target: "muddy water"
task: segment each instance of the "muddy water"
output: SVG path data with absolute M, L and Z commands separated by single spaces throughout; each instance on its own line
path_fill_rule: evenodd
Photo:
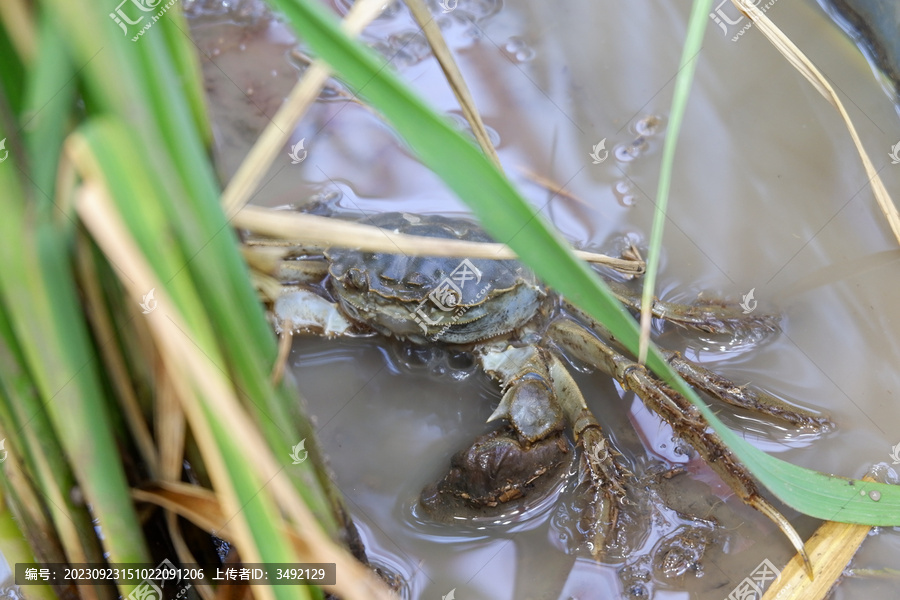
M 746 22 L 725 2 L 721 27 L 710 20 L 679 145 L 666 236 L 660 296 L 689 301 L 702 292 L 738 300 L 753 288 L 760 310 L 783 314 L 782 333 L 752 348 L 665 331 L 663 341 L 742 383 L 750 382 L 832 415 L 839 428 L 824 438 L 813 440 L 725 408 L 721 415 L 758 446 L 788 461 L 827 472 L 860 477 L 875 463 L 891 462 L 890 448 L 900 441 L 899 319 L 895 316 L 900 253 L 872 197 L 863 168 L 836 113 L 753 28 L 739 34 Z M 372 339 L 335 341 L 308 339 L 296 343 L 291 359 L 342 488 L 374 558 L 407 578 L 409 598 L 505 599 L 633 597 L 723 599 L 766 558 L 780 568 L 792 554 L 787 543 L 765 518 L 744 506 L 699 461 L 685 457 L 667 429 L 632 397 L 598 374 L 577 376 L 597 416 L 642 473 L 659 461 L 684 465 L 690 473 L 650 487 L 660 502 L 633 520 L 629 554 L 599 565 L 572 548 L 565 496 L 530 513 L 447 527 L 420 519 L 414 507 L 417 493 L 443 469 L 454 452 L 488 429 L 484 422 L 498 400 L 495 385 L 473 369 L 441 358 L 422 363 L 402 358 L 403 350 Z M 687 18 L 688 4 L 657 1 L 581 3 L 577 11 L 542 2 L 499 4 L 463 0 L 445 16 L 445 30 L 488 126 L 496 133 L 500 158 L 525 195 L 578 246 L 610 250 L 624 234 L 643 244 L 649 234 L 665 123 Z M 309 158 L 292 166 L 284 149 L 253 202 L 271 206 L 304 201 L 314 194 L 333 194 L 347 209 L 454 213 L 466 210 L 436 178 L 411 158 L 389 129 L 363 107 L 333 99 L 317 104 L 293 134 L 291 143 L 304 139 Z M 197 43 L 213 58 L 205 63 L 224 177 L 228 177 L 297 77 L 293 38 L 282 27 L 249 13 L 239 18 L 194 4 Z M 900 167 L 886 155 L 900 137 L 900 122 L 864 60 L 814 3 L 780 0 L 767 12 L 824 71 L 844 102 L 888 189 L 900 198 Z M 365 37 L 395 59 L 398 68 L 437 108 L 460 113 L 433 60 L 426 58 L 406 10 L 397 8 Z M 858 568 L 900 567 L 900 531 L 882 529 L 869 537 L 852 565 Z M 665 571 L 652 559 L 667 542 L 685 535 L 710 536 L 700 565 Z M 835 599 L 890 597 L 891 582 L 850 578 L 837 587 Z M 557 180 L 580 201 L 554 195 L 522 176 L 523 169 Z M 784 510 L 803 536 L 808 536 L 819 522 Z M 609 157 L 594 165 L 589 152 L 603 138 Z M 711 535 L 705 518 L 716 518 L 723 526 Z M 663 121 L 657 132 L 646 130 L 654 115 Z

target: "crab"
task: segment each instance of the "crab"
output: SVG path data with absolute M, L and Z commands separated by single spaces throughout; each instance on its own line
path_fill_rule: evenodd
M 278 333 L 318 333 L 329 337 L 373 333 L 417 344 L 441 344 L 471 352 L 484 371 L 501 385 L 501 400 L 487 421 L 498 421 L 498 427 L 455 455 L 444 478 L 424 488 L 419 501 L 426 513 L 437 513 L 446 506 L 489 510 L 542 493 L 575 463 L 581 532 L 591 553 L 598 558 L 616 539 L 618 516 L 627 506 L 631 474 L 590 409 L 565 363 L 573 357 L 615 378 L 624 389 L 633 391 L 709 464 L 743 501 L 772 519 L 800 550 L 803 544 L 786 519 L 762 496 L 749 473 L 711 429 L 695 407 L 634 360 L 600 323 L 545 287 L 523 265 L 513 260 L 432 258 L 334 248 L 317 257 L 303 256 L 283 264 L 292 267 L 281 292 L 271 299 L 273 322 Z M 730 405 L 750 409 L 803 430 L 822 432 L 832 427 L 827 417 L 783 402 L 764 391 L 738 385 L 675 352 L 663 351 L 668 362 L 692 386 Z M 655 316 L 702 332 L 758 338 L 777 331 L 777 319 L 764 315 L 746 315 L 727 303 L 674 304 L 656 300 L 651 308 Z M 432 237 L 487 242 L 493 241 L 478 225 L 463 219 L 390 212 L 365 219 L 366 223 L 395 232 Z M 616 296 L 633 310 L 640 310 L 639 296 L 624 282 L 604 276 Z

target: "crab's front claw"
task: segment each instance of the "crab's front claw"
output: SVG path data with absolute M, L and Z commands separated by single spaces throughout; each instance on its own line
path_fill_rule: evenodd
M 619 507 L 625 500 L 624 480 L 628 473 L 617 461 L 616 456 L 597 421 L 589 410 L 577 385 L 559 358 L 547 350 L 533 346 L 517 347 L 510 346 L 502 350 L 496 348 L 482 353 L 481 360 L 484 370 L 502 382 L 505 388 L 504 398 L 490 419 L 506 418 L 525 439 L 535 431 L 545 430 L 553 431 L 565 420 L 569 422 L 575 440 L 581 449 L 577 503 L 581 513 L 580 526 L 593 555 L 597 556 L 603 552 L 616 527 Z
M 324 334 L 327 338 L 348 334 L 352 329 L 352 324 L 339 310 L 335 304 L 308 290 L 300 288 L 288 293 L 283 294 L 274 301 L 272 316 L 277 333 L 290 332 L 311 331 Z
M 499 405 L 488 421 L 504 419 L 509 423 L 476 439 L 470 448 L 454 455 L 449 472 L 437 483 L 426 488 L 421 495 L 421 506 L 440 520 L 442 516 L 462 512 L 463 508 L 488 509 L 524 497 L 529 503 L 543 499 L 559 482 L 571 461 L 571 447 L 563 433 L 565 419 L 550 382 L 546 362 L 533 348 L 510 348 L 508 354 L 486 350 L 480 355 L 485 369 L 504 384 L 504 394 Z
M 546 369 L 544 365 L 534 367 L 529 360 L 523 368 L 506 380 L 506 390 L 497 408 L 488 419 L 488 422 L 504 418 L 511 424 L 518 434 L 528 442 L 532 443 L 562 429 L 564 424 L 564 417 L 551 385 L 545 375 Z
M 535 443 L 523 442 L 512 428 L 506 426 L 479 437 L 469 448 L 453 455 L 449 472 L 438 482 L 425 488 L 420 497 L 421 506 L 437 520 L 447 522 L 474 509 L 491 509 L 511 501 L 524 498 L 530 503 L 541 500 L 558 483 L 571 461 L 572 452 L 569 443 L 560 430 Z

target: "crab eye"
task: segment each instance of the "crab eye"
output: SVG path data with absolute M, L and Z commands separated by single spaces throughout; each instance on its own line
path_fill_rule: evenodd
M 399 281 L 397 279 L 391 276 L 384 273 L 380 273 L 382 274 L 379 274 L 379 278 L 383 283 L 388 284 L 395 284 Z
M 351 268 L 347 274 L 347 281 L 348 285 L 361 291 L 368 291 L 368 280 L 366 274 L 357 268 Z

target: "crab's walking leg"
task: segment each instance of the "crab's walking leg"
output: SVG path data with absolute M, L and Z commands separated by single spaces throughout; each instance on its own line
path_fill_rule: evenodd
M 244 257 L 254 274 L 272 278 L 276 285 L 289 284 L 315 284 L 321 282 L 328 273 L 328 262 L 320 257 L 308 257 L 298 256 L 290 249 L 276 246 L 270 247 L 257 247 L 242 245 L 241 250 Z M 272 300 L 277 297 L 270 294 L 264 288 L 263 292 L 267 299 Z M 313 255 L 322 251 L 312 251 Z M 304 249 L 292 249 L 301 252 Z
M 323 334 L 327 337 L 333 337 L 348 333 L 352 327 L 350 321 L 341 313 L 336 305 L 311 291 L 303 289 L 298 289 L 281 295 L 275 302 L 273 308 L 276 332 L 281 333 L 285 331 L 297 332 L 306 331 L 312 331 Z
M 278 354 L 271 375 L 272 381 L 276 383 L 281 379 L 290 350 L 292 337 L 295 332 L 313 331 L 331 337 L 348 333 L 353 326 L 341 313 L 336 305 L 309 290 L 299 288 L 279 296 L 274 302 L 272 313 L 275 329 L 279 336 Z
M 736 306 L 722 302 L 687 304 L 672 303 L 654 299 L 651 311 L 654 316 L 687 327 L 714 334 L 729 334 L 750 339 L 760 339 L 778 330 L 777 318 L 771 315 L 761 314 L 745 314 Z M 636 311 L 641 310 L 641 294 L 627 285 L 605 277 L 605 281 L 619 301 Z
M 596 556 L 602 552 L 616 525 L 619 506 L 625 499 L 624 479 L 628 472 L 616 462 L 616 453 L 603 433 L 599 424 L 589 410 L 577 385 L 560 360 L 548 351 L 534 346 L 516 347 L 508 346 L 505 350 L 495 349 L 483 351 L 480 356 L 484 370 L 503 384 L 503 396 L 499 405 L 488 421 L 504 418 L 530 443 L 561 427 L 563 415 L 571 427 L 576 441 L 582 448 L 580 468 L 582 486 L 587 488 L 578 498 L 584 509 L 582 521 L 592 553 Z
M 738 460 L 717 434 L 711 430 L 697 408 L 679 394 L 650 375 L 646 369 L 601 342 L 577 323 L 566 319 L 559 319 L 548 328 L 548 335 L 585 362 L 601 369 L 618 380 L 624 388 L 634 391 L 646 405 L 671 426 L 677 435 L 689 443 L 744 502 L 760 511 L 772 520 L 789 539 L 809 567 L 809 562 L 802 539 L 783 515 L 761 496 L 757 487 L 747 470 Z
M 723 402 L 774 417 L 800 429 L 823 433 L 833 428 L 833 423 L 825 416 L 791 405 L 768 393 L 745 385 L 737 385 L 732 381 L 715 373 L 696 363 L 685 358 L 679 353 L 662 349 L 661 352 L 669 364 L 691 385 L 704 391 Z M 581 320 L 600 337 L 607 340 L 614 340 L 612 334 L 601 324 L 573 305 L 566 303 L 565 307 L 569 313 Z M 622 351 L 622 346 L 613 341 L 612 344 Z
M 758 390 L 745 386 L 739 386 L 730 380 L 709 370 L 704 367 L 685 358 L 680 353 L 662 349 L 661 352 L 669 364 L 691 385 L 699 388 L 728 404 L 761 413 L 782 420 L 799 429 L 822 433 L 827 432 L 835 426 L 827 416 L 813 413 L 800 407 L 793 406 L 762 390 Z

